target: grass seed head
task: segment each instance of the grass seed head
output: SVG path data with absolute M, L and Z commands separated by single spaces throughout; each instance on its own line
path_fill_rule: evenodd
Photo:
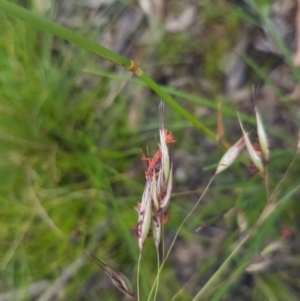
M 256 119 L 257 123 L 257 131 L 259 142 L 260 148 L 263 154 L 264 158 L 266 162 L 268 161 L 269 153 L 268 141 L 266 133 L 263 125 L 262 120 L 258 111 L 257 107 L 255 106 Z
M 215 174 L 219 174 L 220 173 L 229 167 L 235 160 L 243 148 L 245 144 L 245 140 L 244 137 L 242 137 L 232 146 L 227 150 L 221 159 L 216 170 Z
M 141 249 L 142 251 L 144 243 L 149 233 L 151 220 L 152 212 L 152 204 L 151 187 L 152 183 L 151 181 L 147 181 L 140 206 L 139 213 L 138 223 L 136 227 L 135 232 L 137 234 L 140 251 Z
M 170 173 L 169 178 L 166 184 L 166 189 L 164 193 L 162 194 L 161 195 L 160 209 L 163 214 L 166 210 L 169 204 L 171 196 L 173 183 L 173 164 L 171 164 Z
M 243 125 L 240 119 L 239 115 L 238 114 L 238 119 L 240 124 L 243 135 L 244 135 L 246 147 L 252 161 L 256 168 L 262 173 L 264 173 L 264 168 L 261 157 L 258 155 L 251 142 L 249 138 L 248 133 L 244 131 Z
M 151 190 L 152 192 L 152 197 L 153 205 L 155 210 L 159 210 L 160 205 L 159 202 L 158 196 L 157 187 L 156 175 L 154 174 L 153 173 L 152 180 Z
M 157 249 L 160 243 L 161 237 L 161 215 L 153 215 L 152 222 L 153 232 L 154 242 Z
M 131 284 L 129 280 L 125 275 L 114 269 L 105 263 L 106 262 L 101 261 L 102 263 L 102 268 L 104 271 L 110 278 L 113 284 L 123 293 L 128 297 L 133 300 L 135 300 L 135 298 L 134 294 L 132 290 Z
M 139 214 L 138 223 L 134 231 L 138 238 L 139 246 L 140 250 L 142 250 L 145 240 L 151 231 L 153 234 L 156 247 L 158 247 L 160 242 L 162 217 L 166 216 L 164 214 L 169 204 L 172 190 L 173 170 L 173 165 L 172 158 L 169 153 L 168 146 L 169 143 L 174 143 L 175 141 L 171 132 L 164 128 L 163 119 L 163 105 L 161 101 L 159 109 L 159 116 L 160 128 L 159 132 L 160 138 L 159 148 L 153 158 L 142 157 L 142 160 L 147 162 L 148 166 L 145 173 L 146 177 L 146 183 L 141 203 L 137 208 Z M 151 226 L 151 219 L 152 221 L 152 229 Z
M 133 290 L 132 291 L 132 286 L 128 278 L 123 274 L 110 266 L 102 260 L 100 260 L 88 252 L 86 250 L 84 253 L 88 258 L 99 266 L 109 277 L 116 288 L 117 288 L 128 297 L 133 300 L 136 300 Z

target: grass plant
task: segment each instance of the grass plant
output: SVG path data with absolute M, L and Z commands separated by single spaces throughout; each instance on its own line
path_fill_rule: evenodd
M 267 73 L 248 58 L 244 58 L 257 77 L 274 86 L 275 93 L 287 107 L 293 128 L 292 135 L 283 128 L 270 126 L 263 120 L 265 131 L 271 141 L 281 141 L 274 147 L 271 143 L 268 164 L 248 145 L 252 158 L 260 172 L 253 175 L 247 169 L 249 158 L 246 152 L 230 148 L 226 150 L 217 143 L 218 105 L 222 100 L 221 113 L 226 140 L 234 147 L 236 141 L 262 132 L 256 114 L 260 113 L 252 106 L 252 114 L 238 113 L 245 131 L 241 131 L 236 113 L 237 106 L 218 94 L 221 84 L 218 75 L 218 58 L 230 47 L 229 42 L 223 40 L 210 52 L 210 47 L 218 41 L 214 36 L 202 47 L 206 63 L 202 76 L 214 81 L 214 85 L 205 96 L 198 96 L 196 88 L 183 90 L 152 79 L 138 64 L 59 24 L 21 7 L 21 2 L 0 0 L 0 221 L 0 301 L 6 293 L 10 300 L 29 300 L 32 295 L 31 285 L 41 282 L 38 300 L 120 300 L 123 296 L 98 275 L 96 266 L 86 260 L 83 250 L 110 276 L 116 286 L 129 297 L 135 295 L 137 300 L 238 300 L 239 296 L 248 296 L 249 300 L 297 300 L 299 257 L 292 248 L 298 241 L 292 238 L 299 228 L 297 199 L 299 195 L 297 119 L 292 107 L 267 77 Z M 153 214 L 160 229 L 155 233 L 155 223 L 151 226 L 155 241 L 145 233 L 140 245 L 131 230 L 137 222 L 137 215 L 133 208 L 142 197 L 144 189 L 144 166 L 152 166 L 152 176 L 160 170 L 162 158 L 140 162 L 141 146 L 146 157 L 151 157 L 157 147 L 157 128 L 162 135 L 164 127 L 172 131 L 176 142 L 164 163 L 171 162 L 175 166 L 164 166 L 163 174 L 172 173 L 179 186 L 174 186 L 168 209 L 156 208 Z M 165 64 L 179 64 L 184 53 L 195 51 L 196 44 L 192 37 L 173 34 L 163 42 L 157 56 L 151 64 L 158 69 Z M 243 13 L 217 5 L 212 2 L 200 13 L 208 24 L 221 20 L 229 31 L 238 30 L 238 17 L 247 18 Z M 128 109 L 137 88 L 146 87 L 154 92 L 146 97 L 139 95 L 140 102 L 145 102 L 147 115 L 134 129 L 128 123 Z M 213 249 L 213 237 L 196 234 L 195 229 L 207 229 L 216 222 L 226 223 L 227 236 Z M 193 270 L 184 276 L 184 263 L 176 255 L 181 245 L 186 253 L 200 245 L 203 254 L 198 261 L 193 261 Z M 264 263 L 271 261 L 275 267 L 281 251 L 289 263 L 288 268 L 266 273 Z M 161 98 L 165 103 L 164 122 L 159 125 L 157 121 L 157 103 Z M 180 167 L 189 175 L 199 165 L 194 174 L 188 177 L 188 183 L 180 182 Z M 119 66 L 138 77 L 119 76 Z M 221 172 L 219 162 L 229 166 L 228 159 L 235 159 L 231 167 Z M 245 286 L 242 278 L 251 275 L 251 285 Z M 170 216 L 166 224 L 161 219 L 167 211 Z M 261 272 L 252 274 L 244 271 L 257 268 Z M 254 265 L 257 256 L 263 259 L 258 267 Z M 290 55 L 280 41 L 285 58 Z M 209 110 L 209 114 L 198 113 L 199 108 Z M 114 88 L 121 82 L 125 82 L 120 90 Z M 193 162 L 185 168 L 189 155 Z M 183 151 L 183 157 L 176 158 L 178 151 Z M 261 14 L 262 19 L 268 22 L 266 15 Z M 144 213 L 138 210 L 142 221 Z M 232 123 L 237 131 L 230 130 Z M 177 45 L 169 47 L 169 41 Z M 159 149 L 163 149 L 163 139 Z

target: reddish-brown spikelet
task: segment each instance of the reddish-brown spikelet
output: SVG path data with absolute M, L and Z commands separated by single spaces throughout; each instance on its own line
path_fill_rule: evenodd
M 153 158 L 145 157 L 143 156 L 141 159 L 141 160 L 146 161 L 148 161 L 148 165 L 147 169 L 145 173 L 146 177 L 151 176 L 155 171 L 156 166 L 158 165 L 161 159 L 161 156 L 162 154 L 160 149 L 158 149 Z

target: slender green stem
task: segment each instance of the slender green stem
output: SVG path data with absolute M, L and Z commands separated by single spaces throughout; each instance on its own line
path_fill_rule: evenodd
M 100 56 L 116 64 L 121 65 L 125 67 L 129 67 L 132 65 L 132 61 L 128 59 L 123 57 L 112 51 L 89 39 L 84 37 L 78 33 L 74 32 L 59 24 L 46 19 L 43 17 L 35 14 L 23 8 L 11 3 L 4 0 L 0 0 L 0 10 L 7 14 L 38 28 L 41 30 L 46 31 L 52 34 L 70 42 L 78 46 L 83 49 L 87 50 Z
M 141 262 L 142 252 L 140 252 L 138 260 L 137 275 L 137 301 L 140 301 L 140 286 L 139 282 L 140 274 L 140 268 Z
M 272 197 L 275 195 L 279 188 L 281 184 L 285 179 L 294 163 L 295 160 L 298 156 L 298 154 L 296 153 L 289 165 L 285 173 L 271 194 L 268 201 L 270 202 L 272 201 Z
M 229 264 L 232 259 L 238 252 L 241 248 L 255 232 L 263 223 L 264 221 L 268 219 L 273 212 L 275 212 L 275 209 L 284 204 L 284 201 L 286 201 L 290 195 L 294 194 L 300 187 L 300 185 L 297 186 L 285 196 L 281 199 L 273 206 L 271 204 L 267 203 L 265 207 L 260 216 L 255 224 L 242 239 L 237 246 L 227 258 L 220 267 L 209 280 L 201 289 L 191 301 L 199 301 L 205 295 L 210 291 L 211 291 L 226 270 Z
M 216 135 L 210 130 L 206 127 L 196 118 L 187 111 L 181 106 L 172 98 L 146 74 L 144 72 L 140 72 L 142 73 L 137 75 L 146 83 L 146 85 L 149 87 L 158 95 L 164 100 L 177 112 L 192 124 L 196 127 L 207 136 L 215 140 L 216 139 Z
M 161 264 L 160 268 L 150 291 L 149 296 L 147 300 L 148 301 L 150 300 L 150 297 L 155 286 L 159 278 L 159 274 L 160 274 L 163 267 L 166 261 L 169 256 L 172 249 L 178 236 L 181 229 L 187 220 L 191 215 L 199 204 L 205 195 L 208 189 L 213 181 L 215 177 L 215 175 L 213 175 L 203 192 L 193 207 L 183 220 L 178 228 L 172 241 L 168 251 L 166 255 Z
M 135 62 L 120 55 L 83 36 L 68 29 L 63 26 L 35 14 L 25 9 L 4 0 L 0 0 L 0 11 L 1 11 L 16 18 L 40 29 L 41 30 L 46 31 L 52 34 L 70 42 L 90 52 L 94 53 L 103 58 L 115 64 L 120 65 L 139 76 L 146 84 L 150 88 L 175 110 L 178 113 L 207 136 L 215 140 L 215 134 L 205 126 L 196 118 L 182 107 L 149 77 Z
M 289 197 L 295 193 L 296 191 L 300 189 L 300 185 L 298 185 L 287 194 L 283 197 L 276 203 L 275 208 L 281 206 L 283 206 L 285 201 L 287 201 Z
M 157 277 L 155 292 L 154 296 L 153 301 L 155 301 L 157 296 L 159 284 L 159 280 L 160 262 L 159 249 L 157 246 L 156 250 L 157 256 L 157 270 L 158 270 L 157 274 L 158 278 Z
M 180 231 L 187 220 L 191 215 L 199 204 L 205 195 L 208 189 L 215 178 L 216 175 L 213 175 L 202 194 L 193 207 L 190 211 L 186 216 L 178 228 L 175 235 L 173 240 L 167 253 L 163 263 L 165 262 L 169 255 L 173 247 L 178 236 Z
M 265 182 L 266 192 L 267 202 L 269 199 L 269 179 L 268 168 L 266 164 L 265 171 Z
M 220 267 L 209 280 L 201 289 L 197 294 L 192 300 L 193 301 L 201 300 L 201 299 L 204 295 L 208 293 L 208 291 L 213 288 L 212 287 L 219 279 L 223 274 L 224 271 L 226 271 L 228 264 L 231 260 L 238 252 L 251 235 L 254 231 L 254 229 L 253 229 L 249 232 L 248 232 L 236 247 L 227 258 Z
M 165 255 L 165 244 L 164 229 L 164 222 L 162 217 L 161 219 L 161 225 L 162 225 L 161 229 L 162 245 L 162 258 L 164 261 Z
M 184 291 L 187 291 L 188 286 L 190 286 L 196 279 L 198 275 L 198 272 L 195 272 L 191 278 L 184 284 L 180 287 L 179 291 L 176 292 L 171 299 L 172 300 L 176 300 L 179 296 L 183 294 Z

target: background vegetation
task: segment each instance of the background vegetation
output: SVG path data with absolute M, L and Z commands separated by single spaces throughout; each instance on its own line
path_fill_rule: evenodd
M 160 98 L 129 72 L 84 50 L 0 12 L 0 268 L 0 300 L 51 300 L 52 292 L 57 300 L 119 300 L 123 297 L 96 265 L 81 256 L 84 249 L 126 274 L 134 284 L 138 257 L 137 241 L 131 230 L 138 220 L 134 207 L 141 197 L 144 186 L 144 163 L 140 160 L 141 154 L 153 154 L 157 146 L 158 104 Z M 297 31 L 295 20 L 290 18 L 292 36 L 281 35 L 272 10 L 275 4 L 264 2 L 260 7 L 222 1 L 179 1 L 162 4 L 162 9 L 148 9 L 143 1 L 111 1 L 93 6 L 92 2 L 54 1 L 12 1 L 36 13 L 56 21 L 109 48 L 140 63 L 144 70 L 189 112 L 215 133 L 217 126 L 217 106 L 221 100 L 226 140 L 232 144 L 242 136 L 234 110 L 239 110 L 248 130 L 256 129 L 251 88 L 258 85 L 256 98 L 270 138 L 269 188 L 271 192 L 283 177 L 296 152 L 299 114 L 297 87 L 298 72 L 291 59 L 297 50 L 295 39 Z M 191 300 L 232 251 L 240 236 L 237 208 L 245 214 L 249 227 L 254 225 L 267 201 L 266 190 L 261 177 L 250 173 L 246 154 L 231 169 L 219 175 L 202 203 L 184 227 L 160 279 L 159 300 L 170 300 L 181 289 L 177 300 Z M 262 226 L 228 267 L 226 273 L 208 294 L 206 300 L 299 300 L 299 240 L 296 235 L 299 228 L 299 193 L 287 194 L 300 184 L 297 158 L 275 196 L 278 200 L 287 195 L 284 204 Z M 176 230 L 203 190 L 224 151 L 217 143 L 203 134 L 170 107 L 165 106 L 165 127 L 173 132 L 176 142 L 172 150 L 175 164 L 174 194 L 169 208 L 170 217 L 166 227 L 166 244 L 170 242 Z M 149 238 L 142 261 L 142 296 L 147 296 L 156 274 L 155 253 Z M 262 50 L 256 45 L 261 33 L 279 46 Z M 261 252 L 272 241 L 280 242 L 280 248 L 264 257 Z M 244 271 L 254 262 L 261 263 L 258 273 Z M 239 47 L 243 40 L 247 47 Z

